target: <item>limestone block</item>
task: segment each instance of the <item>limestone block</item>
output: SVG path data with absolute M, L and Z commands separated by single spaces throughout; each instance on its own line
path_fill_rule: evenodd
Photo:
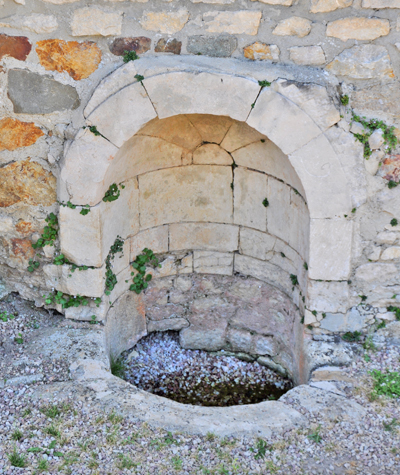
M 189 326 L 189 323 L 187 319 L 179 317 L 175 318 L 169 318 L 158 321 L 149 321 L 147 324 L 147 329 L 148 333 L 159 331 L 169 331 L 167 330 L 179 331 Z
M 377 234 L 376 238 L 376 242 L 382 244 L 393 244 L 397 241 L 400 242 L 400 234 L 395 232 L 390 232 L 384 231 Z
M 189 253 L 189 254 L 182 258 L 182 259 L 178 260 L 177 267 L 178 274 L 190 274 L 194 272 L 193 254 Z
M 16 119 L 9 118 L 0 119 L 0 151 L 5 149 L 11 151 L 21 147 L 27 147 L 34 144 L 38 139 L 44 135 L 44 132 L 32 122 L 23 122 Z
M 105 266 L 99 268 L 83 270 L 81 271 L 77 269 L 72 273 L 69 265 L 58 266 L 50 264 L 43 266 L 43 270 L 46 281 L 47 288 L 54 288 L 69 295 L 79 295 L 89 297 L 102 297 L 104 293 L 105 277 Z
M 272 337 L 267 337 L 259 335 L 254 338 L 254 343 L 253 341 L 254 347 L 254 352 L 259 355 L 267 355 L 272 356 L 276 355 L 278 351 L 277 352 L 276 344 Z
M 257 35 L 262 15 L 262 11 L 249 11 L 243 10 L 241 11 L 222 11 L 218 12 L 214 11 L 207 12 L 203 14 L 203 21 L 205 20 L 206 31 L 212 33 L 225 33 L 233 35 L 236 34 Z
M 74 87 L 66 85 L 54 80 L 48 76 L 44 76 L 24 69 L 10 69 L 8 75 L 8 96 L 13 104 L 15 113 L 34 114 L 46 114 L 54 112 L 75 109 L 80 105 L 79 95 Z
M 389 260 L 400 259 L 400 246 L 392 246 L 394 247 L 390 247 L 384 250 L 381 256 L 381 259 L 384 260 Z
M 272 34 L 280 36 L 296 36 L 300 38 L 307 36 L 310 32 L 312 23 L 309 19 L 294 16 L 280 21 L 273 31 Z
M 142 231 L 135 235 L 130 238 L 131 247 L 130 248 L 130 260 L 133 261 L 135 260 L 136 256 L 142 252 L 144 248 L 150 249 L 156 254 L 160 253 L 164 253 L 168 251 L 168 226 L 160 226 L 158 227 L 149 229 Z
M 303 257 L 307 261 L 309 242 L 309 235 L 310 219 L 308 207 L 303 198 L 292 190 L 290 190 L 291 216 L 290 224 L 285 241 Z
M 288 81 L 281 79 L 273 83 L 272 87 L 278 92 L 292 101 L 305 111 L 322 130 L 325 130 L 337 123 L 340 119 L 340 115 L 329 96 L 326 89 L 321 86 L 313 84 L 299 86 L 292 81 Z
M 242 227 L 240 229 L 240 253 L 248 256 L 263 260 L 269 260 L 272 256 L 272 251 L 274 247 L 276 241 L 276 237 L 256 230 Z
M 375 176 L 379 168 L 380 162 L 384 155 L 384 153 L 379 151 L 374 151 L 368 159 L 364 160 L 364 165 L 366 170 L 370 175 Z
M 221 147 L 230 152 L 231 152 L 255 142 L 259 142 L 262 140 L 266 141 L 266 137 L 248 125 L 244 122 L 234 122 L 221 143 Z
M 348 280 L 350 271 L 351 257 L 352 231 L 352 222 L 341 217 L 336 219 L 312 219 L 310 227 L 310 255 L 308 264 L 309 268 L 308 274 L 310 279 L 319 280 Z
M 372 250 L 368 256 L 368 260 L 371 261 L 378 261 L 380 257 L 382 250 L 382 248 L 378 246 L 374 246 Z
M 373 9 L 394 8 L 400 8 L 400 4 L 399 0 L 362 0 L 362 8 Z
M 343 313 L 347 311 L 348 307 L 349 291 L 347 282 L 322 282 L 311 280 L 309 280 L 307 291 L 307 307 L 320 312 Z
M 306 309 L 304 313 L 304 324 L 307 325 L 312 325 L 317 323 L 317 319 L 315 315 L 310 311 Z
M 388 35 L 390 31 L 390 27 L 389 20 L 359 17 L 353 17 L 341 19 L 328 23 L 326 33 L 327 37 L 333 37 L 341 39 L 343 41 L 347 41 L 348 39 L 365 40 L 373 40 L 379 37 Z
M 368 282 L 375 284 L 381 283 L 390 282 L 397 277 L 398 279 L 398 271 L 395 265 L 391 263 L 368 263 L 360 266 L 356 269 L 355 278 L 361 281 Z
M 126 86 L 137 81 L 134 77 L 137 73 L 136 67 L 134 61 L 130 61 L 114 71 L 113 73 L 107 76 L 99 83 L 84 110 L 84 116 L 88 117 L 91 113 L 97 107 L 108 98 Z
M 349 310 L 346 315 L 339 313 L 335 314 L 331 313 L 327 313 L 325 318 L 321 322 L 321 328 L 328 330 L 332 332 L 353 332 L 362 330 L 366 323 L 366 316 L 360 314 L 356 308 Z
M 266 60 L 279 61 L 280 51 L 279 47 L 276 45 L 268 45 L 258 41 L 248 46 L 243 49 L 245 57 L 249 59 L 256 60 Z
M 226 35 L 212 36 L 197 35 L 188 37 L 187 48 L 188 53 L 210 56 L 211 57 L 230 57 L 237 47 L 237 39 L 234 37 Z
M 252 80 L 239 77 L 220 74 L 202 73 L 195 74 L 184 72 L 178 72 L 150 77 L 145 82 L 146 90 L 160 118 L 181 114 L 210 114 L 227 116 L 240 121 L 245 121 L 260 89 L 258 83 Z
M 154 49 L 155 53 L 170 53 L 179 55 L 181 52 L 182 42 L 177 40 L 176 38 L 172 38 L 164 39 L 166 38 L 161 38 L 157 43 Z
M 179 223 L 179 224 L 170 224 L 169 247 L 170 251 L 189 249 L 208 250 L 214 250 L 224 252 L 231 252 L 238 249 L 238 239 L 239 229 L 237 226 L 212 223 Z
M 276 92 L 270 86 L 262 90 L 255 105 L 246 121 L 249 125 L 265 135 L 281 149 L 286 155 L 298 149 L 311 140 L 319 135 L 321 131 L 311 118 L 306 114 L 295 104 Z
M 282 180 L 298 190 L 303 197 L 305 197 L 305 192 L 302 184 L 298 176 L 286 155 L 272 142 L 266 138 L 264 142 L 258 141 L 234 151 L 232 154 L 236 164 L 249 168 L 261 171 L 278 178 Z
M 285 255 L 285 257 L 280 253 L 274 252 L 274 254 L 270 260 L 269 258 L 269 262 L 279 267 L 283 270 L 287 272 L 289 274 L 298 275 L 297 269 L 292 261 Z
M 252 336 L 250 332 L 233 328 L 229 328 L 226 335 L 228 343 L 232 351 L 239 352 L 252 353 L 253 347 Z
M 385 47 L 372 44 L 365 44 L 352 47 L 343 51 L 330 63 L 325 67 L 329 72 L 341 76 L 346 76 L 355 79 L 383 79 L 394 78 L 394 74 L 389 54 Z
M 122 252 L 115 254 L 114 259 L 111 260 L 111 266 L 113 271 L 115 275 L 118 275 L 128 267 L 131 261 L 130 258 L 130 249 L 131 243 L 129 238 L 124 240 Z
M 337 156 L 330 143 L 323 134 L 308 143 L 302 148 L 291 154 L 289 158 L 299 177 L 305 190 L 307 203 L 311 218 L 329 218 L 341 215 L 348 214 L 352 206 L 347 185 L 347 181 Z
M 200 165 L 188 166 L 162 170 L 145 174 L 139 177 L 140 199 L 140 227 L 143 229 L 169 223 L 188 221 L 200 221 L 209 222 L 232 223 L 232 215 L 233 203 L 232 190 L 230 185 L 232 181 L 232 172 L 231 167 Z M 168 207 L 160 206 L 160 203 L 168 203 Z
M 290 279 L 289 274 L 275 265 L 268 262 L 259 260 L 254 258 L 238 254 L 236 254 L 235 257 L 234 268 L 234 272 L 238 272 L 244 275 L 248 275 L 277 287 L 287 293 L 291 292 L 292 285 Z
M 156 117 L 156 113 L 141 83 L 137 82 L 121 90 L 106 100 L 89 115 L 88 119 L 92 125 L 95 125 L 102 135 L 103 135 L 114 144 L 119 147 L 130 138 L 146 123 L 150 120 Z
M 235 0 L 189 0 L 193 3 L 200 3 L 217 4 L 229 4 L 234 3 Z
M 15 29 L 20 30 L 18 29 L 29 31 L 33 33 L 42 34 L 50 33 L 54 31 L 58 28 L 58 24 L 56 16 L 50 15 L 39 14 L 33 13 L 35 14 L 21 16 L 15 15 L 10 16 L 6 18 L 0 20 L 0 27 L 6 27 Z
M 222 148 L 216 144 L 204 144 L 204 145 L 195 150 L 193 154 L 193 163 L 201 165 L 232 165 L 232 159 L 230 155 Z
M 400 155 L 389 155 L 383 160 L 379 175 L 383 177 L 387 180 L 392 180 L 396 182 L 400 182 Z
M 76 41 L 67 42 L 59 39 L 51 39 L 37 42 L 36 52 L 39 58 L 40 64 L 47 70 L 51 70 L 61 72 L 66 71 L 73 79 L 78 80 L 84 79 L 90 76 L 97 68 L 101 60 L 101 51 L 97 44 L 93 42 L 87 41 L 80 43 Z
M 93 206 L 100 202 L 104 196 L 107 187 L 105 181 L 106 174 L 118 151 L 116 147 L 102 137 L 94 135 L 88 128 L 79 131 L 66 154 L 61 172 L 61 180 L 66 183 L 67 190 L 73 203 L 83 205 L 88 204 Z
M 184 27 L 187 22 L 189 18 L 189 13 L 186 9 L 181 9 L 175 12 L 161 11 L 156 12 L 150 11 L 145 11 L 140 21 L 142 28 L 146 30 L 159 32 L 166 34 L 173 34 L 180 31 Z
M 220 144 L 227 133 L 233 122 L 229 117 L 223 116 L 219 116 L 204 114 L 192 114 L 188 116 L 188 117 L 199 133 L 203 142 L 215 143 Z
M 194 272 L 198 273 L 207 274 L 228 275 L 232 275 L 233 269 L 233 254 L 229 253 L 218 252 L 212 251 L 194 251 L 193 256 L 194 262 Z
M 371 135 L 368 140 L 369 145 L 372 150 L 375 150 L 379 148 L 383 145 L 384 141 L 383 133 L 382 129 L 376 129 Z
M 6 165 L 0 167 L 0 208 L 6 208 L 15 204 L 35 206 L 41 205 L 46 206 L 50 206 L 56 202 L 56 179 L 52 173 L 48 171 L 36 162 L 31 162 L 29 158 L 27 160 L 13 161 Z
M 0 34 L 0 61 L 3 57 L 8 56 L 12 57 L 21 61 L 25 61 L 31 50 L 32 46 L 27 37 L 21 36 L 9 36 L 5 34 Z
M 291 6 L 292 5 L 294 0 L 250 0 L 253 1 L 259 1 L 266 4 L 273 5 Z
M 289 48 L 289 54 L 290 60 L 297 64 L 302 65 L 306 65 L 317 66 L 325 64 L 326 60 L 324 52 L 321 46 L 297 46 Z
M 113 166 L 107 172 L 105 180 L 106 184 L 119 183 L 125 180 L 156 170 L 173 167 L 179 167 L 182 163 L 182 156 L 183 152 L 182 148 L 178 146 L 155 137 L 140 136 L 135 135 L 124 144 L 120 149 L 113 162 Z
M 103 322 L 106 320 L 108 309 L 109 311 L 109 305 L 108 301 L 105 302 L 103 301 L 98 308 L 93 302 L 89 302 L 89 306 L 72 307 L 65 309 L 65 318 L 74 320 L 83 321 L 92 321 L 92 317 L 95 316 L 97 322 Z
M 325 13 L 337 10 L 337 9 L 346 8 L 351 6 L 354 0 L 311 0 L 311 4 L 310 13 Z
M 268 232 L 273 235 L 287 241 L 291 222 L 292 214 L 290 195 L 290 189 L 286 184 L 274 179 L 269 178 L 268 183 L 268 190 L 267 195 L 269 202 L 269 204 L 266 210 Z
M 234 223 L 263 231 L 266 231 L 267 225 L 267 209 L 263 204 L 264 199 L 268 197 L 267 184 L 267 178 L 264 174 L 244 168 L 239 167 L 234 170 Z
M 72 20 L 70 25 L 72 33 L 72 36 L 83 36 L 96 35 L 103 36 L 120 35 L 122 31 L 122 12 L 110 13 L 94 7 L 87 7 L 74 10 Z

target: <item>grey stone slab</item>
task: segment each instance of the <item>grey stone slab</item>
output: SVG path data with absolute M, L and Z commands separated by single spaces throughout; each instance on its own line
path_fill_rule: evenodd
M 49 76 L 45 76 L 25 70 L 19 69 L 13 69 L 9 71 L 8 80 L 8 96 L 13 104 L 15 113 L 38 114 L 46 114 L 54 112 L 72 109 L 76 109 L 80 104 L 80 100 L 77 91 L 72 86 L 62 84 Z
M 237 47 L 237 40 L 235 37 L 222 35 L 223 36 L 209 36 L 197 35 L 188 37 L 187 50 L 190 53 L 198 55 L 204 55 L 214 57 L 230 57 Z

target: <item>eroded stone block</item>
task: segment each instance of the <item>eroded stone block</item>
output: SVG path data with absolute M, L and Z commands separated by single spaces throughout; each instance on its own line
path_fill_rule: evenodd
M 213 250 L 224 252 L 231 252 L 238 249 L 238 237 L 239 229 L 237 226 L 211 223 L 180 223 L 180 224 L 170 224 L 170 234 L 169 238 L 171 251 L 188 249 Z

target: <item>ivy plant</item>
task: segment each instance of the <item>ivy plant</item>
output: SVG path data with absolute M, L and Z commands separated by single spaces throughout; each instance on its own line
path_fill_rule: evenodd
M 90 298 L 78 295 L 74 296 L 66 294 L 60 291 L 55 291 L 46 296 L 44 295 L 43 297 L 45 300 L 46 305 L 60 304 L 62 307 L 64 309 L 72 307 L 87 306 L 89 305 L 89 300 L 93 300 L 97 307 L 99 307 L 101 302 L 101 298 L 90 299 Z
M 105 287 L 106 289 L 104 294 L 109 295 L 114 288 L 117 283 L 117 278 L 112 269 L 112 262 L 114 259 L 116 254 L 123 252 L 123 248 L 124 242 L 118 235 L 114 243 L 111 247 L 106 260 L 106 269 L 105 280 L 106 278 Z
M 112 202 L 118 199 L 120 195 L 121 192 L 117 184 L 113 183 L 115 184 L 110 185 L 109 189 L 106 192 L 103 198 L 104 203 L 105 202 Z M 121 184 L 120 185 L 121 189 L 125 189 L 125 185 Z
M 123 59 L 124 63 L 129 63 L 127 62 L 133 61 L 139 59 L 139 57 L 136 52 L 137 51 L 129 51 L 125 50 L 123 54 Z
M 42 248 L 48 245 L 53 246 L 58 234 L 58 218 L 54 213 L 50 213 L 45 220 L 48 224 L 48 225 L 44 227 L 43 233 L 36 243 L 33 243 L 32 246 L 35 249 Z
M 133 282 L 130 287 L 130 290 L 140 294 L 142 290 L 146 289 L 148 285 L 152 278 L 152 274 L 146 274 L 146 265 L 150 265 L 155 268 L 156 267 L 161 267 L 158 260 L 153 252 L 149 249 L 145 248 L 140 255 L 137 256 L 135 260 L 132 264 L 132 266 L 135 271 L 130 273 L 133 278 Z

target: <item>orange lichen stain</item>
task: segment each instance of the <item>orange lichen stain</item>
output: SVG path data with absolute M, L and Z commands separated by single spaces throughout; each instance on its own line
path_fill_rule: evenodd
M 29 205 L 36 205 L 51 206 L 56 200 L 56 179 L 52 173 L 46 170 L 39 164 L 35 162 L 31 162 L 28 158 L 27 160 L 12 163 L 0 168 L 0 208 L 12 206 L 17 203 L 21 203 Z
M 20 257 L 24 259 L 28 259 L 33 257 L 36 251 L 32 248 L 30 239 L 21 239 L 15 238 L 11 240 L 11 246 L 12 252 L 16 257 Z
M 390 155 L 389 157 L 385 158 L 380 169 L 379 174 L 388 180 L 391 180 L 396 182 L 400 181 L 400 155 Z
M 18 232 L 23 235 L 27 235 L 32 234 L 33 230 L 32 229 L 32 223 L 30 222 L 23 221 L 19 221 L 16 225 L 15 227 Z
M 67 41 L 56 39 L 38 41 L 36 50 L 41 64 L 46 70 L 51 70 L 61 72 L 67 72 L 73 79 L 78 80 L 84 79 L 90 76 L 97 68 L 101 60 L 101 52 L 97 44 L 91 41 L 86 41 L 81 43 L 76 41 Z
M 29 146 L 35 143 L 40 137 L 44 135 L 44 132 L 33 123 L 29 123 L 10 118 L 5 118 L 0 121 L 0 151 L 5 149 L 12 151 L 18 148 Z

